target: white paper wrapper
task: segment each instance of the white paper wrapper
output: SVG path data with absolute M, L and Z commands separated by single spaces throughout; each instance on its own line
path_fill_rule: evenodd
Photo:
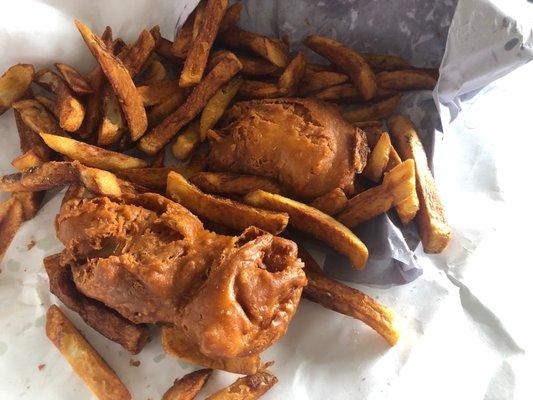
M 530 94 L 533 90 L 533 64 L 522 65 L 533 59 L 532 6 L 524 1 L 459 0 L 449 33 L 438 87 L 433 95 L 440 114 L 441 128 L 433 133 L 438 121 L 431 116 L 431 102 L 415 93 L 402 104 L 410 116 L 424 128 L 420 132 L 435 138 L 434 171 L 455 236 L 448 250 L 439 256 L 426 257 L 418 246 L 413 253 L 425 273 L 409 284 L 397 286 L 405 277 L 376 273 L 361 280 L 360 288 L 396 310 L 402 327 L 402 338 L 393 349 L 362 323 L 326 310 L 304 300 L 285 338 L 267 351 L 265 358 L 277 361 L 272 370 L 280 380 L 264 399 L 533 399 L 531 345 L 533 334 L 529 295 L 532 281 L 529 232 L 531 226 L 528 163 L 532 147 Z M 35 219 L 23 225 L 0 267 L 0 399 L 90 399 L 90 393 L 45 337 L 43 316 L 50 303 L 58 301 L 48 292 L 48 281 L 42 267 L 42 257 L 60 250 L 52 225 L 62 196 L 54 193 Z M 439 64 L 454 2 L 398 1 L 354 1 L 342 0 L 274 2 L 248 1 L 243 23 L 259 32 L 289 33 L 294 43 L 310 32 L 332 35 L 360 49 L 396 53 L 423 67 Z M 94 62 L 71 21 L 79 17 L 100 32 L 109 23 L 116 34 L 131 42 L 143 27 L 159 23 L 165 36 L 171 37 L 177 20 L 188 13 L 195 2 L 154 0 L 121 1 L 23 0 L 5 3 L 0 16 L 0 71 L 17 62 L 29 62 L 41 67 L 61 60 L 88 71 Z M 124 381 L 136 399 L 158 399 L 176 378 L 195 368 L 164 355 L 156 331 L 141 355 L 133 357 L 89 328 L 76 315 L 68 314 Z M 11 111 L 0 117 L 0 133 L 3 144 L 0 173 L 12 172 L 9 162 L 20 152 L 13 117 Z M 218 372 L 202 393 L 206 394 L 234 380 L 234 375 Z M 130 366 L 130 360 L 142 361 L 139 367 Z M 32 239 L 37 243 L 30 251 L 26 246 Z M 429 116 L 427 128 L 422 119 Z

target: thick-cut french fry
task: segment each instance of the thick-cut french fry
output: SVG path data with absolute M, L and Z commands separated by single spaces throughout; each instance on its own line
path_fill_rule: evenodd
M 85 187 L 94 193 L 98 193 L 107 196 L 118 198 L 122 195 L 121 185 L 114 174 L 108 171 L 102 170 L 101 169 L 85 167 L 79 169 L 79 176 L 81 181 Z
M 262 177 L 250 175 L 242 175 L 230 173 L 214 172 L 199 172 L 191 177 L 190 181 L 204 192 L 226 195 L 244 195 L 254 190 L 260 189 L 272 193 L 281 193 L 281 187 L 269 179 Z
M 38 134 L 41 132 L 46 132 L 62 136 L 67 136 L 66 132 L 59 126 L 58 122 L 53 115 L 48 112 L 37 100 L 30 99 L 28 100 L 20 100 L 12 105 L 14 109 L 18 111 L 23 122 L 28 127 L 34 132 Z
M 395 345 L 399 337 L 399 332 L 394 323 L 394 313 L 390 309 L 376 301 L 376 300 L 354 288 L 333 280 L 325 276 L 315 261 L 301 246 L 299 249 L 299 256 L 305 264 L 306 275 L 308 279 L 308 283 L 303 292 L 303 296 L 309 300 L 319 304 L 326 308 L 360 320 L 380 334 L 390 345 Z
M 179 83 L 181 87 L 189 87 L 198 84 L 201 80 L 205 71 L 210 51 L 228 4 L 228 0 L 207 0 L 207 1 L 199 32 L 192 41 L 190 49 L 185 60 L 183 68 L 180 77 Z
M 228 7 L 225 13 L 219 28 L 219 34 L 225 31 L 229 28 L 236 25 L 239 22 L 241 13 L 244 5 L 240 2 L 236 2 Z
M 330 215 L 334 215 L 341 211 L 346 205 L 348 200 L 344 191 L 339 188 L 337 188 L 313 200 L 309 205 L 312 207 L 317 209 L 326 214 Z
M 191 176 L 197 173 L 199 169 L 192 166 L 190 167 L 186 165 L 177 165 L 170 167 L 153 167 L 143 168 L 125 169 L 115 172 L 118 176 L 126 180 L 145 187 L 158 190 L 161 189 L 165 189 L 167 184 L 167 177 L 170 172 L 173 171 L 177 172 L 187 177 Z
M 242 67 L 242 66 L 236 57 L 230 53 L 214 67 L 204 79 L 195 87 L 185 103 L 172 113 L 162 122 L 142 138 L 139 144 L 139 148 L 147 154 L 154 155 L 165 146 L 180 129 L 196 117 L 207 103 L 220 87 L 232 78 Z
M 242 64 L 243 66 L 241 73 L 244 75 L 257 76 L 274 75 L 278 75 L 281 70 L 281 68 L 264 59 L 247 55 L 243 53 L 236 53 L 236 55 Z
M 37 149 L 32 148 L 26 152 L 14 159 L 11 163 L 13 167 L 20 171 L 23 171 L 36 166 L 41 165 L 47 161 Z
M 73 92 L 81 95 L 93 93 L 94 89 L 80 73 L 75 69 L 71 66 L 63 63 L 54 63 L 55 66 L 59 72 L 66 83 Z
M 202 140 L 200 130 L 200 121 L 197 119 L 190 123 L 176 139 L 171 148 L 173 154 L 176 159 L 180 161 L 184 161 L 188 159 Z
M 191 47 L 192 42 L 198 33 L 201 25 L 206 5 L 206 0 L 201 0 L 198 4 L 194 11 L 189 15 L 182 26 L 170 48 L 171 54 L 175 57 L 182 59 L 185 59 Z
M 0 262 L 1 262 L 7 250 L 23 221 L 23 209 L 19 199 L 12 197 L 0 204 Z
M 57 118 L 59 118 L 59 114 L 57 105 L 56 101 L 45 96 L 41 96 L 37 95 L 38 96 L 34 96 L 35 99 Z
M 346 74 L 330 71 L 321 71 L 319 72 L 315 72 L 310 74 L 306 74 L 299 87 L 298 92 L 299 96 L 306 96 L 318 91 L 347 82 L 349 78 Z
M 253 374 L 257 372 L 261 366 L 261 361 L 259 355 L 251 355 L 246 357 L 242 357 L 230 359 L 216 359 L 210 358 L 202 354 L 199 350 L 198 345 L 187 340 L 185 336 L 178 327 L 164 326 L 161 330 L 161 335 L 162 347 L 166 353 L 184 360 L 191 363 L 218 370 L 222 370 L 234 373 L 243 374 Z
M 219 89 L 207 103 L 202 112 L 200 119 L 199 129 L 201 140 L 205 140 L 207 132 L 215 126 L 215 125 L 222 116 L 226 109 L 234 98 L 243 82 L 241 78 L 235 77 Z
M 333 64 L 337 66 L 345 72 L 350 78 L 352 82 L 357 88 L 364 100 L 369 100 L 375 96 L 377 89 L 376 77 L 367 63 L 361 55 L 354 50 L 332 39 L 315 35 L 310 35 L 304 40 L 304 44 L 320 55 L 326 58 Z
M 360 53 L 363 58 L 374 71 L 384 71 L 395 70 L 408 69 L 413 67 L 409 63 L 402 58 L 398 56 L 392 55 L 376 54 L 368 53 Z
M 69 363 L 73 369 L 84 381 L 88 387 L 98 399 L 107 400 L 126 400 L 131 399 L 130 393 L 115 373 L 95 350 L 78 331 L 72 323 L 61 311 L 57 306 L 53 305 L 48 309 L 46 316 L 46 333 L 51 342 L 55 345 Z
M 384 89 L 400 91 L 413 90 L 433 90 L 437 82 L 437 80 L 432 75 L 420 70 L 401 70 L 399 71 L 387 71 L 378 73 L 376 77 L 379 87 Z
M 390 155 L 391 143 L 388 133 L 384 132 L 380 136 L 378 140 L 368 157 L 367 163 L 363 171 L 362 175 L 367 178 L 375 182 L 379 182 L 388 163 Z
M 220 390 L 206 398 L 206 400 L 254 400 L 259 398 L 269 390 L 273 386 L 278 382 L 277 378 L 273 375 L 266 371 L 260 371 L 260 372 L 237 379 L 234 383 L 227 387 Z
M 300 82 L 305 74 L 307 59 L 305 55 L 302 51 L 299 51 L 297 55 L 291 60 L 280 77 L 278 81 L 278 86 L 281 90 L 285 96 L 294 96 Z
M 160 103 L 150 108 L 147 114 L 148 116 L 149 125 L 152 126 L 156 125 L 163 121 L 167 116 L 173 112 L 186 101 L 187 93 L 184 89 L 180 88 L 180 90 L 175 92 L 170 96 L 165 99 Z
M 68 138 L 41 132 L 41 136 L 47 145 L 54 150 L 74 160 L 77 160 L 88 166 L 114 171 L 122 169 L 147 167 L 148 163 L 144 160 L 108 150 Z
M 70 132 L 74 132 L 79 129 L 83 121 L 85 114 L 85 108 L 81 102 L 75 97 L 70 89 L 64 81 L 55 73 L 48 69 L 44 69 L 37 72 L 34 77 L 34 80 L 41 85 L 55 93 L 57 97 L 56 101 L 60 127 Z
M 323 241 L 338 251 L 348 256 L 354 267 L 358 269 L 363 269 L 368 257 L 368 251 L 366 247 L 354 233 L 337 221 L 328 215 L 314 208 L 285 197 L 260 190 L 255 190 L 244 197 L 244 202 L 254 206 L 289 213 L 289 224 L 293 226 L 297 229 L 310 234 Z
M 416 222 L 425 253 L 439 253 L 443 251 L 448 244 L 451 238 L 451 229 L 447 221 L 442 203 L 439 195 L 432 175 L 427 162 L 427 156 L 411 121 L 406 117 L 397 115 L 392 117 L 387 121 L 393 140 L 402 159 L 413 159 L 416 171 L 416 189 L 420 205 L 420 209 L 416 217 Z
M 76 25 L 88 47 L 97 60 L 119 100 L 127 122 L 132 140 L 136 140 L 140 138 L 146 130 L 148 122 L 145 110 L 139 95 L 128 70 L 121 61 L 117 58 L 107 49 L 102 41 L 85 25 L 79 21 L 76 21 Z
M 260 209 L 236 202 L 229 199 L 217 197 L 203 193 L 196 187 L 188 182 L 184 177 L 177 173 L 173 172 L 168 174 L 167 192 L 171 198 L 181 204 L 195 214 L 216 223 L 222 224 L 238 231 L 242 231 L 250 226 L 254 226 L 274 234 L 278 234 L 284 230 L 288 222 L 288 215 L 283 212 L 276 212 Z
M 126 129 L 118 99 L 109 86 L 105 86 L 102 98 L 102 120 L 98 131 L 97 144 L 100 146 L 107 146 L 118 142 L 124 133 Z
M 193 400 L 203 387 L 209 378 L 212 372 L 212 369 L 201 369 L 185 375 L 181 379 L 176 379 L 171 387 L 164 393 L 162 400 Z
M 288 60 L 288 53 L 285 47 L 278 41 L 272 38 L 259 35 L 255 33 L 246 31 L 233 25 L 233 27 L 231 27 L 221 34 L 223 40 L 228 46 L 245 49 L 249 50 L 271 62 L 273 64 L 278 67 L 284 68 L 287 64 Z
M 78 291 L 72 279 L 72 273 L 68 266 L 61 265 L 60 260 L 61 254 L 56 254 L 44 258 L 44 266 L 49 278 L 50 292 L 59 298 L 59 299 L 65 306 L 79 314 L 80 316 L 87 324 L 107 338 L 119 344 L 132 354 L 138 354 L 145 344 L 148 338 L 148 328 L 144 325 L 137 325 L 126 319 L 115 311 L 101 303 L 95 300 L 88 298 Z
M 154 38 L 150 32 L 144 29 L 140 34 L 136 42 L 128 48 L 123 49 L 118 56 L 128 71 L 132 78 L 134 78 L 140 73 L 142 68 L 155 50 L 155 42 Z
M 238 92 L 239 97 L 246 99 L 262 99 L 282 97 L 284 95 L 283 91 L 279 88 L 277 84 L 266 82 L 254 80 L 244 80 L 241 85 Z
M 314 97 L 326 101 L 340 102 L 340 103 L 344 102 L 361 101 L 363 98 L 359 90 L 351 83 L 346 83 L 329 87 L 328 87 L 311 95 Z M 376 100 L 383 98 L 390 97 L 396 94 L 396 92 L 378 87 L 375 95 L 373 99 Z
M 179 86 L 179 82 L 177 81 L 164 80 L 148 85 L 136 87 L 143 102 L 144 106 L 151 106 L 159 104 L 177 92 L 184 92 Z
M 143 83 L 145 85 L 153 85 L 157 83 L 165 80 L 167 75 L 167 71 L 161 61 L 156 58 L 149 63 L 147 68 L 144 74 Z
M 27 64 L 16 64 L 8 69 L 0 78 L 0 115 L 4 113 L 12 104 L 22 98 L 30 86 L 34 75 L 34 66 Z
M 386 118 L 392 115 L 399 103 L 401 98 L 400 93 L 387 99 L 376 102 L 372 104 L 358 106 L 357 108 L 347 111 L 343 113 L 344 118 L 351 122 L 358 122 Z

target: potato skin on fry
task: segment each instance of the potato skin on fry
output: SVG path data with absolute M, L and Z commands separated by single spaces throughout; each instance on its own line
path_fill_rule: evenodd
M 80 73 L 70 65 L 62 63 L 55 63 L 56 68 L 72 91 L 78 94 L 82 95 L 94 93 L 94 89 Z
M 22 98 L 28 89 L 33 79 L 34 73 L 34 67 L 29 64 L 16 64 L 8 69 L 0 78 L 0 116 L 15 102 Z
M 344 112 L 343 115 L 349 122 L 359 122 L 373 120 L 377 120 L 388 117 L 393 114 L 399 103 L 401 98 L 401 94 L 397 94 L 389 98 L 371 104 L 358 106 L 358 107 L 352 110 Z

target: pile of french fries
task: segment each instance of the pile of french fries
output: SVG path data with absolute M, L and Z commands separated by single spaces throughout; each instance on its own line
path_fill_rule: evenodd
M 291 56 L 287 38 L 266 37 L 237 27 L 243 4 L 228 5 L 228 0 L 202 0 L 172 41 L 161 36 L 158 26 L 142 31 L 135 43 L 127 44 L 120 38 L 114 38 L 109 26 L 99 37 L 80 21 L 75 24 L 98 64 L 86 75 L 63 63 L 36 71 L 32 65 L 16 64 L 0 76 L 0 114 L 13 107 L 22 154 L 11 162 L 20 173 L 0 178 L 0 190 L 13 194 L 0 207 L 0 260 L 23 221 L 36 215 L 45 191 L 59 185 L 78 184 L 99 195 L 119 198 L 126 193 L 158 191 L 189 209 L 215 229 L 240 231 L 252 225 L 278 235 L 288 226 L 313 236 L 347 256 L 355 268 L 364 268 L 369 252 L 351 229 L 363 222 L 394 209 L 402 225 L 415 221 L 425 252 L 440 253 L 452 237 L 424 150 L 413 124 L 407 117 L 393 114 L 405 90 L 433 90 L 438 77 L 437 71 L 414 67 L 399 56 L 360 53 L 332 39 L 311 34 L 302 44 L 328 61 L 324 64 L 309 63 L 303 49 Z M 206 146 L 221 136 L 225 113 L 234 102 L 243 99 L 263 99 L 280 97 L 308 97 L 349 107 L 342 114 L 355 127 L 365 132 L 370 152 L 364 171 L 355 178 L 355 195 L 350 198 L 339 188 L 305 204 L 285 196 L 278 183 L 263 177 L 209 171 L 205 161 Z M 199 392 L 215 368 L 248 375 L 208 399 L 256 399 L 278 381 L 256 355 L 232 360 L 210 360 L 180 338 L 180 331 L 168 326 L 162 328 L 162 343 L 166 352 L 206 368 L 176 380 L 163 399 L 192 399 Z M 359 291 L 325 276 L 308 253 L 300 249 L 309 283 L 303 292 L 306 298 L 332 310 L 362 320 L 394 345 L 399 337 L 391 310 Z M 50 307 L 47 315 L 46 334 L 95 394 L 100 399 L 126 399 L 131 397 L 124 384 L 56 306 Z M 73 284 L 57 267 L 58 260 L 50 257 L 45 262 L 52 292 L 68 307 L 79 313 L 87 323 L 134 354 L 140 350 L 148 338 L 148 332 L 105 312 L 92 302 L 77 298 Z M 164 159 L 167 145 L 179 163 Z

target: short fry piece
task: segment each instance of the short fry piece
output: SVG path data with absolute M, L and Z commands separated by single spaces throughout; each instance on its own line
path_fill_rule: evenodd
M 272 193 L 281 193 L 281 188 L 270 179 L 262 177 L 250 175 L 242 175 L 230 173 L 206 172 L 200 172 L 190 177 L 190 182 L 197 186 L 203 191 L 207 193 L 212 193 L 226 195 L 244 195 L 254 190 L 260 189 Z
M 393 55 L 378 54 L 366 53 L 361 53 L 361 55 L 371 68 L 375 71 L 384 71 L 395 70 L 408 69 L 412 67 L 408 62 L 401 57 Z
M 175 141 L 172 145 L 171 150 L 176 159 L 180 161 L 184 161 L 188 159 L 202 140 L 200 130 L 200 120 L 195 120 L 188 125 L 184 130 L 183 133 L 179 134 Z
M 73 369 L 84 381 L 88 387 L 98 399 L 115 400 L 122 400 L 131 399 L 130 393 L 115 373 L 95 350 L 78 331 L 72 323 L 61 311 L 57 306 L 53 305 L 48 309 L 46 316 L 46 333 L 51 342 L 55 345 L 69 363 Z
M 426 72 L 417 70 L 401 70 L 399 71 L 387 71 L 378 73 L 376 77 L 379 87 L 384 89 L 401 91 L 412 90 L 433 90 L 437 82 L 434 76 Z
M 334 86 L 342 84 L 347 82 L 349 78 L 346 74 L 330 71 L 320 71 L 310 74 L 306 74 L 298 90 L 298 94 L 302 96 L 306 96 L 314 92 Z
M 401 95 L 398 94 L 387 99 L 376 102 L 372 104 L 360 106 L 352 110 L 344 112 L 343 115 L 349 122 L 358 122 L 386 118 L 393 114 L 401 99 Z
M 377 89 L 376 77 L 362 56 L 354 50 L 332 39 L 315 35 L 310 35 L 304 40 L 304 44 L 311 49 L 329 60 L 333 64 L 342 69 L 350 78 L 352 82 L 357 88 L 361 94 L 363 100 L 369 100 L 375 96 Z
M 167 192 L 171 198 L 181 204 L 195 214 L 216 223 L 241 231 L 251 226 L 255 226 L 273 234 L 278 234 L 284 230 L 288 222 L 288 215 L 283 212 L 274 212 L 256 208 L 227 199 L 213 196 L 201 192 L 198 188 L 191 184 L 181 175 L 175 172 L 171 172 L 168 176 Z
M 176 81 L 163 80 L 149 85 L 141 86 L 137 87 L 138 92 L 143 102 L 144 106 L 151 106 L 159 104 L 172 95 L 177 92 L 183 91 L 184 90 L 179 88 L 179 83 Z
M 76 69 L 69 65 L 62 63 L 54 63 L 55 66 L 59 72 L 66 83 L 73 92 L 82 95 L 87 94 L 94 93 L 94 89 L 80 73 Z
M 413 159 L 416 171 L 416 189 L 420 205 L 420 209 L 416 218 L 416 222 L 425 253 L 440 253 L 445 249 L 451 239 L 451 229 L 447 221 L 441 199 L 439 195 L 432 175 L 427 162 L 427 157 L 416 131 L 411 121 L 407 118 L 403 116 L 398 115 L 392 117 L 387 121 L 393 140 L 402 159 Z
M 41 136 L 47 145 L 54 150 L 74 160 L 77 160 L 88 166 L 114 171 L 122 169 L 147 167 L 148 163 L 143 160 L 123 154 L 108 150 L 68 138 L 45 133 L 41 133 Z
M 119 177 L 144 187 L 158 190 L 166 188 L 168 174 L 172 171 L 177 172 L 187 177 L 192 175 L 198 172 L 198 168 L 194 168 L 194 166 L 189 167 L 189 166 L 176 165 L 171 167 L 155 167 L 143 168 L 125 169 L 115 172 Z
M 102 120 L 98 131 L 97 144 L 100 146 L 107 146 L 118 142 L 124 133 L 126 129 L 121 110 L 118 98 L 112 91 L 110 87 L 106 85 L 102 98 L 102 106 L 103 110 Z
M 206 400 L 252 400 L 260 398 L 264 394 L 278 381 L 276 377 L 267 371 L 260 371 L 253 375 L 249 375 L 238 379 L 232 384 L 225 388 L 220 390 L 206 398 Z
M 203 387 L 209 378 L 212 372 L 212 369 L 201 369 L 185 375 L 180 380 L 176 379 L 171 387 L 164 393 L 162 400 L 193 400 Z
M 261 99 L 282 97 L 284 93 L 276 84 L 272 83 L 254 80 L 244 80 L 241 85 L 238 93 L 240 98 L 249 99 Z
M 297 88 L 305 73 L 307 61 L 306 55 L 300 50 L 295 57 L 291 60 L 280 77 L 278 81 L 278 86 L 283 92 L 284 96 L 294 96 L 296 92 Z
M 13 167 L 20 171 L 23 171 L 36 166 L 41 165 L 46 161 L 38 151 L 34 149 L 30 149 L 30 150 L 26 152 L 14 159 L 11 163 Z
M 243 82 L 241 78 L 236 77 L 219 89 L 207 103 L 201 114 L 199 127 L 201 140 L 205 140 L 208 131 L 213 128 L 218 121 L 222 116 L 224 112 L 234 98 Z
M 362 173 L 366 178 L 371 180 L 377 183 L 381 178 L 384 172 L 389 160 L 391 145 L 389 134 L 385 132 L 380 135 L 379 139 L 375 145 L 368 157 L 367 163 Z
M 34 66 L 27 64 L 16 64 L 8 69 L 0 78 L 0 115 L 4 113 L 13 103 L 22 98 L 28 89 L 33 79 L 34 73 Z
M 38 135 L 41 132 L 46 132 L 62 136 L 67 136 L 66 132 L 59 126 L 58 122 L 52 114 L 46 110 L 44 106 L 37 101 L 32 99 L 22 100 L 12 104 L 13 108 L 20 113 L 20 116 L 25 125 Z
M 313 200 L 309 205 L 312 207 L 317 209 L 326 214 L 330 215 L 334 215 L 341 211 L 346 205 L 348 200 L 344 191 L 339 188 L 337 188 Z
M 348 256 L 354 267 L 358 269 L 362 269 L 367 261 L 368 255 L 368 250 L 358 237 L 346 227 L 328 215 L 312 207 L 280 195 L 269 193 L 261 190 L 257 190 L 245 195 L 244 202 L 251 205 L 281 212 L 285 212 L 289 214 L 289 224 L 302 231 L 310 234 L 329 245 L 338 251 Z
M 12 197 L 0 204 L 0 262 L 1 262 L 13 239 L 20 227 L 23 221 L 23 211 L 22 206 L 18 199 L 14 197 Z

